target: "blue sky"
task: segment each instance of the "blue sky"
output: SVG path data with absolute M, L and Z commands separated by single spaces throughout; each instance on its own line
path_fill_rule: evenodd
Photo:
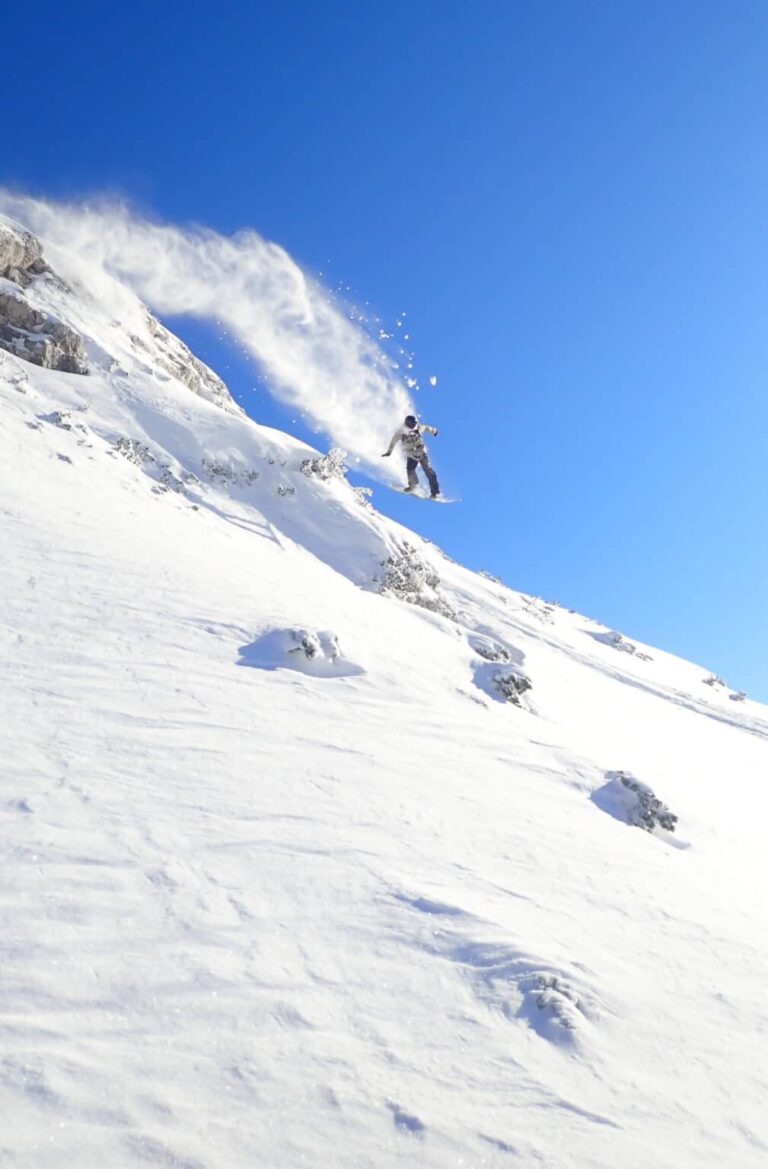
M 510 584 L 585 612 L 624 632 L 701 662 L 751 694 L 768 701 L 767 545 L 768 339 L 768 6 L 746 2 L 553 2 L 269 3 L 44 3 L 30 17 L 20 4 L 4 15 L 4 117 L 0 182 L 60 198 L 115 191 L 163 220 L 205 223 L 227 234 L 248 225 L 285 246 L 305 267 L 374 306 L 387 325 L 405 310 L 419 374 L 440 379 L 417 398 L 421 416 L 441 429 L 431 454 L 456 507 L 431 508 L 377 488 L 376 504 L 442 544 L 456 559 L 497 572 Z M 256 382 L 253 369 L 211 328 L 185 322 L 180 330 L 226 375 L 245 406 L 260 420 L 302 431 Z

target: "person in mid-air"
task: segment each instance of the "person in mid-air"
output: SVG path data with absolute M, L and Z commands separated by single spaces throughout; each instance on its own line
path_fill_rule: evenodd
M 390 457 L 397 443 L 401 441 L 405 455 L 408 485 L 404 490 L 410 493 L 418 487 L 417 466 L 421 466 L 429 482 L 431 498 L 436 499 L 440 494 L 440 488 L 437 476 L 429 461 L 427 447 L 421 435 L 426 432 L 435 436 L 439 433 L 436 428 L 419 423 L 414 415 L 407 415 L 404 420 L 404 424 L 396 430 L 387 449 L 381 457 Z

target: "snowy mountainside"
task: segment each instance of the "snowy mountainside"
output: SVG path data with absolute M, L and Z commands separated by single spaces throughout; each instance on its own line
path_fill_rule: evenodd
M 0 932 L 0 1167 L 129 1167 L 408 1166 L 682 1167 L 763 1165 L 768 1151 L 765 968 L 768 945 L 761 877 L 768 755 L 768 711 L 710 678 L 708 670 L 617 637 L 604 626 L 470 572 L 372 508 L 308 446 L 247 419 L 222 391 L 204 393 L 175 376 L 185 352 L 119 283 L 95 288 L 86 258 L 44 253 L 57 274 L 34 272 L 23 297 L 83 338 L 88 375 L 43 368 L 0 348 L 2 752 Z

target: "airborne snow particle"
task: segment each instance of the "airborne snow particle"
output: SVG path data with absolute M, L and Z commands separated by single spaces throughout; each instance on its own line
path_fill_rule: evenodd
M 429 382 L 432 387 L 436 386 L 438 381 L 437 377 L 433 375 L 429 377 Z

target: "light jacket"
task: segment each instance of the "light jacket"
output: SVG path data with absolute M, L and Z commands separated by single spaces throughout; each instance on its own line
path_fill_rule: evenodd
M 420 459 L 427 449 L 422 436 L 423 432 L 434 435 L 438 433 L 436 428 L 423 424 L 418 423 L 413 429 L 404 425 L 396 430 L 389 444 L 386 454 L 390 455 L 398 442 L 402 442 L 404 452 L 407 458 Z

